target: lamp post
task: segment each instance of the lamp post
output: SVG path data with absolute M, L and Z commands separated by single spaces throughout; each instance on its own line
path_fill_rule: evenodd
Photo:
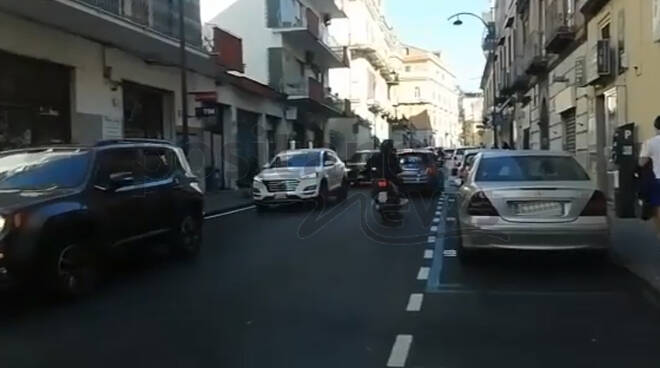
M 179 17 L 180 59 L 181 96 L 182 102 L 182 147 L 187 156 L 189 149 L 189 137 L 188 114 L 188 98 L 187 75 L 186 45 L 185 32 L 185 17 L 184 0 L 179 0 Z
M 495 109 L 497 93 L 496 92 L 496 82 L 495 68 L 491 64 L 492 74 L 492 89 L 493 105 L 491 113 L 491 122 L 493 129 L 493 143 L 496 148 L 499 145 L 496 121 L 496 107 Z M 447 20 L 450 21 L 455 18 L 453 25 L 460 26 L 464 23 L 460 18 L 462 16 L 470 16 L 476 18 L 482 22 L 488 33 L 486 37 L 489 39 L 494 39 L 494 31 L 492 26 L 480 16 L 474 13 L 468 12 L 462 12 L 451 15 Z M 488 46 L 488 61 L 494 62 L 495 53 L 493 47 Z

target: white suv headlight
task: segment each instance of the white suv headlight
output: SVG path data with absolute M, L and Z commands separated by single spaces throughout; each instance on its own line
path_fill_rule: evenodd
M 318 178 L 318 174 L 317 172 L 313 172 L 315 173 L 308 174 L 301 176 L 300 180 L 314 179 Z
M 261 183 L 263 182 L 263 178 L 258 175 L 254 177 L 253 181 L 256 182 Z

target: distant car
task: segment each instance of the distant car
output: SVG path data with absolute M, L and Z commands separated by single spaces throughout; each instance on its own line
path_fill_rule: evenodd
M 458 218 L 461 242 L 458 252 L 460 257 L 466 259 L 476 251 L 486 249 L 548 250 L 595 250 L 605 254 L 610 248 L 609 225 L 606 197 L 595 185 L 581 166 L 567 153 L 543 151 L 500 151 L 479 153 L 475 159 L 475 166 L 458 192 Z
M 476 147 L 464 147 L 462 148 L 457 148 L 454 152 L 451 160 L 450 161 L 450 174 L 453 176 L 458 176 L 460 168 L 462 164 L 464 156 L 466 151 L 470 150 L 477 149 Z
M 484 152 L 497 152 L 500 150 L 488 149 L 471 149 L 464 152 L 463 158 L 459 166 L 458 171 L 458 179 L 461 181 L 465 181 L 469 172 L 473 165 L 475 159 L 478 154 Z
M 436 168 L 435 155 L 431 152 L 424 149 L 405 149 L 397 152 L 402 170 L 401 177 L 402 184 L 408 188 L 419 188 L 426 192 L 432 192 L 439 189 L 442 183 L 442 173 Z
M 8 279 L 36 281 L 63 295 L 74 296 L 89 292 L 93 289 L 99 265 L 106 256 L 119 249 L 136 245 L 148 238 L 160 237 L 167 240 L 175 253 L 188 257 L 199 253 L 202 238 L 203 210 L 203 194 L 182 150 L 164 141 L 123 140 L 102 142 L 92 147 L 42 147 L 2 152 L 0 159 L 0 276 Z
M 340 160 L 335 152 L 329 149 L 302 149 L 282 152 L 273 159 L 271 163 L 265 166 L 264 170 L 254 177 L 253 184 L 253 199 L 259 210 L 264 209 L 270 206 L 313 200 L 320 202 L 325 202 L 331 194 L 335 194 L 341 200 L 346 198 L 349 188 L 349 182 L 345 164 Z
M 372 180 L 371 171 L 367 166 L 368 160 L 375 154 L 379 152 L 378 150 L 362 150 L 356 152 L 346 163 L 348 174 L 348 178 L 351 185 L 365 184 L 369 183 L 370 184 Z

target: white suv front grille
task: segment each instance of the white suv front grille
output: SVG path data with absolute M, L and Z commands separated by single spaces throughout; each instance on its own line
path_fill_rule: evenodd
M 281 180 L 265 181 L 265 184 L 269 192 L 273 193 L 280 192 L 291 192 L 296 190 L 299 184 L 299 180 L 293 179 L 288 180 Z

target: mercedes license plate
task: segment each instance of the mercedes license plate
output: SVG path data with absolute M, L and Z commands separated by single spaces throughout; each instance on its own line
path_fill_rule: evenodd
M 275 195 L 275 199 L 279 200 L 280 199 L 286 199 L 287 197 L 286 193 L 276 193 Z
M 541 217 L 545 216 L 556 217 L 564 215 L 564 205 L 562 202 L 548 201 L 530 201 L 528 202 L 516 202 L 512 203 L 514 210 L 517 215 L 526 216 L 537 216 Z

